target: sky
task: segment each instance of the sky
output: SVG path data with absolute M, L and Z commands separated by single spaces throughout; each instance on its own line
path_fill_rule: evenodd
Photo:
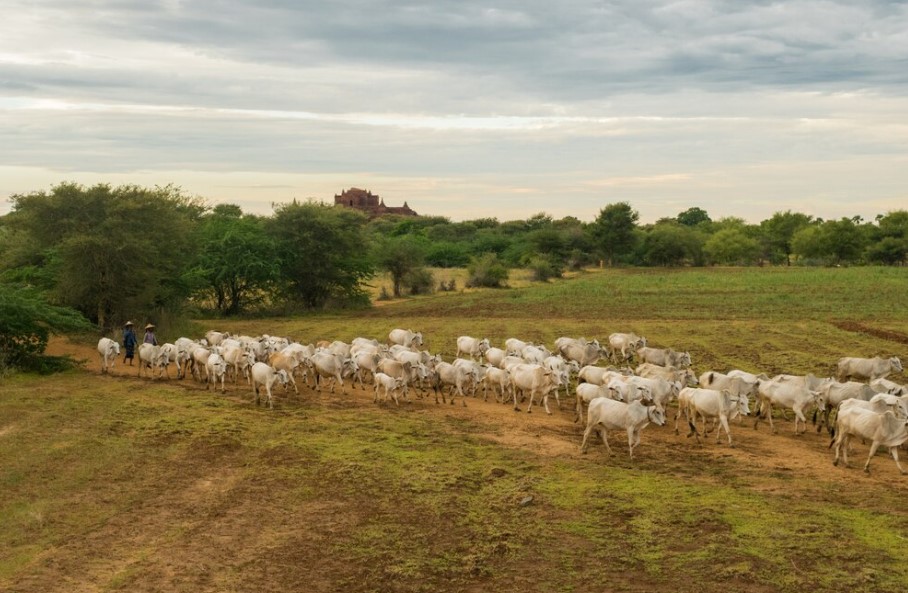
M 875 215 L 908 207 L 908 2 L 791 0 L 783 2 L 528 0 L 504 2 L 434 1 L 178 0 L 0 0 L 0 215 L 10 210 L 9 195 L 49 189 L 62 182 L 180 186 L 185 193 L 242 206 L 245 211 L 268 215 L 274 203 L 310 198 L 332 202 L 334 195 L 349 187 L 369 189 L 394 207 L 406 201 L 416 212 L 462 220 L 486 217 L 521 220 L 539 212 L 591 221 L 609 203 L 629 201 L 645 223 L 698 206 L 715 218 L 735 216 L 755 223 L 788 208 L 823 218 Z

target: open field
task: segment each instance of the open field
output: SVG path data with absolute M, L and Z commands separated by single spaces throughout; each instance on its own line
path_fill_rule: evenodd
M 278 393 L 274 411 L 256 407 L 245 384 L 214 395 L 193 382 L 139 380 L 134 367 L 115 366 L 112 376 L 100 376 L 92 345 L 57 341 L 52 349 L 90 359 L 86 370 L 50 377 L 13 376 L 0 387 L 0 592 L 499 591 L 901 591 L 907 586 L 908 482 L 882 452 L 873 462 L 872 473 L 832 466 L 827 436 L 792 434 L 792 422 L 778 421 L 779 434 L 769 435 L 768 426 L 732 425 L 735 448 L 677 437 L 669 425 L 644 429 L 636 460 L 630 461 L 622 434 L 611 435 L 612 457 L 596 441 L 584 457 L 579 454 L 581 428 L 573 423 L 572 399 L 548 417 L 539 406 L 530 415 L 493 402 L 469 399 L 466 406 L 437 406 L 431 397 L 400 405 L 373 405 L 371 391 Z M 303 341 L 385 335 L 394 326 L 424 331 L 429 349 L 452 355 L 457 335 L 489 336 L 496 344 L 511 336 L 550 343 L 561 334 L 603 338 L 613 331 L 637 331 L 655 345 L 690 350 L 697 371 L 738 367 L 754 371 L 829 374 L 839 356 L 896 355 L 908 360 L 908 271 L 896 269 L 746 269 L 595 271 L 567 281 L 512 290 L 447 293 L 344 314 L 209 323 L 221 330 L 288 335 Z M 863 464 L 868 448 L 857 442 L 852 464 Z

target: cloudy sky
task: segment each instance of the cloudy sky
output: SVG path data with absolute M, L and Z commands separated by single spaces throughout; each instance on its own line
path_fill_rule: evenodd
M 49 188 L 59 182 L 161 185 L 172 183 L 213 202 L 240 203 L 248 212 L 269 213 L 272 203 L 305 197 L 331 201 L 335 193 L 352 186 L 371 189 L 393 206 L 405 202 L 418 211 L 459 220 L 489 216 L 509 221 L 541 212 L 590 220 L 608 203 L 628 200 L 646 223 L 697 205 L 716 218 L 736 215 L 755 222 L 790 208 L 825 218 L 876 214 L 908 206 L 908 6 L 905 2 L 792 0 L 784 2 L 525 0 L 506 2 L 361 0 L 149 1 L 2 0 L 0 39 L 0 215 L 8 210 L 7 195 Z

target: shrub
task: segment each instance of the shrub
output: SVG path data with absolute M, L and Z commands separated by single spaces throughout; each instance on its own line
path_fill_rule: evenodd
M 408 272 L 403 280 L 403 284 L 408 287 L 411 295 L 429 294 L 433 291 L 434 277 L 431 271 L 423 267 L 419 267 Z
M 490 287 L 495 288 L 504 286 L 508 276 L 508 270 L 505 265 L 501 262 L 497 255 L 493 253 L 487 253 L 472 259 L 467 267 L 468 275 L 467 287 Z
M 542 256 L 534 256 L 527 263 L 527 267 L 531 270 L 533 280 L 543 282 L 545 282 L 552 278 L 559 278 L 563 275 L 563 270 L 561 266 L 550 258 Z

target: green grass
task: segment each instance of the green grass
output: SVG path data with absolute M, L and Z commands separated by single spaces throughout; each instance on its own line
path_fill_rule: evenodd
M 655 445 L 647 433 L 638 460 L 627 460 L 624 435 L 611 435 L 612 458 L 595 442 L 588 455 L 543 453 L 500 441 L 527 415 L 501 418 L 463 415 L 423 403 L 376 407 L 364 398 L 307 394 L 289 401 L 282 396 L 273 413 L 255 407 L 245 389 L 223 396 L 164 383 L 71 372 L 51 377 L 13 375 L 0 386 L 0 591 L 35 591 L 565 591 L 902 591 L 908 582 L 908 568 L 900 554 L 908 533 L 904 483 L 862 478 L 858 469 L 811 476 L 786 468 L 785 458 L 767 466 L 756 462 L 773 451 L 745 450 L 734 457 L 709 444 L 699 448 L 682 438 Z M 899 269 L 597 270 L 571 280 L 507 290 L 476 291 L 407 300 L 365 311 L 207 324 L 239 332 L 290 335 L 306 341 L 386 335 L 393 326 L 423 330 L 431 349 L 453 355 L 455 337 L 464 334 L 490 336 L 496 344 L 511 336 L 551 343 L 560 334 L 604 338 L 613 331 L 637 331 L 655 344 L 691 350 L 696 369 L 736 367 L 773 372 L 828 372 L 838 356 L 906 353 L 898 334 L 908 328 L 908 275 Z M 526 434 L 578 441 L 571 429 L 544 423 Z M 887 338 L 858 331 L 842 321 L 894 333 Z M 873 464 L 881 473 L 894 469 L 882 455 Z

